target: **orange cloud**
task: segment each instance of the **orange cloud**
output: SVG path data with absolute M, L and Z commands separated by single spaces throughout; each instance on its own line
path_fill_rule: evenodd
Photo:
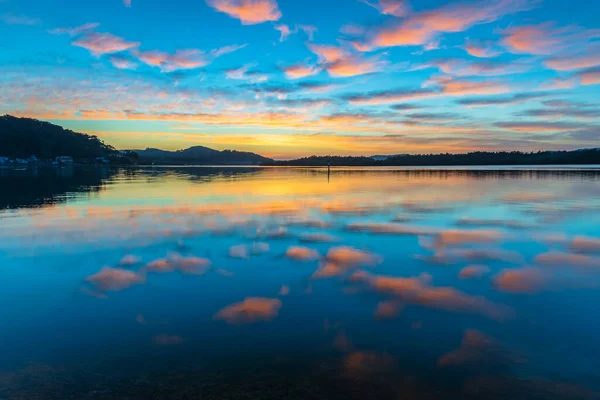
M 534 262 L 542 265 L 561 266 L 565 267 L 569 266 L 588 267 L 596 267 L 600 266 L 600 259 L 586 255 L 580 254 L 560 252 L 548 252 L 546 253 L 542 253 L 535 257 Z
M 260 255 L 266 253 L 270 251 L 270 247 L 268 243 L 260 242 L 256 242 L 251 245 L 243 245 L 245 244 L 231 246 L 229 250 L 229 256 L 233 258 L 237 258 L 246 259 L 250 257 L 250 255 Z
M 326 233 L 307 233 L 299 236 L 299 240 L 302 242 L 325 243 L 330 243 L 337 242 L 341 240 L 340 238 Z
M 316 66 L 309 66 L 301 64 L 295 64 L 295 65 L 284 67 L 283 70 L 289 79 L 298 79 L 318 74 L 321 70 L 321 68 Z
M 141 61 L 150 66 L 158 67 L 164 72 L 171 72 L 179 70 L 194 69 L 208 65 L 214 59 L 223 55 L 236 51 L 245 47 L 245 45 L 233 45 L 215 49 L 208 53 L 197 49 L 192 49 L 176 50 L 173 54 L 157 51 L 134 51 L 133 54 Z
M 238 19 L 245 25 L 251 25 L 271 21 L 276 21 L 280 19 L 282 15 L 275 0 L 206 0 L 208 5 L 221 12 L 225 13 L 231 17 Z
M 403 310 L 404 306 L 401 302 L 396 301 L 392 300 L 393 301 L 383 301 L 379 302 L 375 311 L 375 318 L 380 319 L 386 319 L 395 318 Z
M 125 57 L 118 55 L 114 55 L 109 58 L 111 62 L 116 68 L 121 69 L 136 69 L 138 65 L 134 62 Z
M 315 250 L 305 247 L 298 246 L 294 246 L 288 248 L 285 254 L 286 257 L 299 261 L 305 261 L 316 260 L 320 258 L 320 254 Z
M 444 94 L 453 96 L 476 95 L 489 95 L 510 92 L 510 88 L 501 82 L 489 80 L 483 81 L 461 80 L 445 76 L 443 77 L 432 78 L 425 84 L 428 85 L 430 84 L 438 86 Z
M 344 274 L 348 270 L 345 267 L 331 262 L 326 262 L 321 264 L 318 270 L 313 273 L 312 278 L 328 278 Z
M 570 247 L 573 250 L 579 252 L 591 253 L 596 252 L 600 252 L 600 238 L 587 237 L 583 236 L 575 236 L 571 242 Z
M 319 58 L 319 62 L 324 63 L 334 63 L 343 59 L 347 57 L 349 54 L 346 50 L 341 48 L 337 46 L 329 45 L 323 45 L 308 43 L 307 46 L 312 53 L 316 54 Z
M 494 21 L 508 14 L 530 9 L 537 2 L 525 0 L 500 0 L 492 2 L 466 3 L 456 3 L 448 4 L 436 9 L 413 14 L 401 21 L 390 26 L 376 29 L 368 34 L 367 40 L 358 46 L 364 50 L 370 50 L 382 47 L 423 45 L 435 40 L 440 33 L 450 33 L 463 31 L 475 25 Z
M 443 367 L 470 364 L 474 364 L 481 365 L 490 354 L 491 350 L 496 346 L 495 342 L 488 336 L 476 330 L 467 330 L 464 334 L 461 344 L 459 348 L 448 353 L 441 357 L 438 361 L 438 366 Z
M 361 375 L 378 375 L 382 373 L 389 373 L 396 369 L 396 360 L 391 355 L 384 353 L 357 351 L 349 354 L 342 360 L 342 369 L 346 374 L 363 376 Z
M 417 256 L 418 259 L 421 259 L 427 262 L 439 264 L 447 264 L 460 263 L 466 261 L 474 262 L 495 261 L 501 261 L 515 263 L 519 263 L 523 261 L 522 255 L 518 252 L 499 249 L 474 249 L 453 248 L 437 250 L 432 256 Z
M 335 77 L 347 77 L 356 76 L 379 71 L 383 69 L 388 63 L 374 58 L 370 59 L 363 59 L 356 57 L 351 57 L 337 61 L 327 66 L 326 69 L 330 76 Z
M 168 258 L 155 260 L 149 263 L 143 268 L 146 271 L 158 273 L 180 272 L 184 274 L 204 274 L 211 264 L 211 261 L 205 258 L 193 257 L 185 257 L 177 255 L 174 255 Z
M 381 262 L 382 258 L 374 253 L 358 250 L 354 248 L 345 246 L 331 248 L 326 255 L 326 259 L 331 263 L 342 266 L 354 267 L 363 266 L 373 266 Z
M 286 285 L 282 285 L 280 291 L 279 290 L 279 295 L 284 296 L 288 295 L 290 292 L 290 288 Z
M 99 272 L 86 278 L 86 281 L 90 283 L 102 292 L 113 291 L 121 291 L 137 284 L 144 283 L 146 279 L 142 275 L 126 270 L 115 268 L 105 267 Z
M 502 232 L 494 230 L 475 230 L 471 231 L 450 229 L 448 230 L 444 230 L 437 234 L 434 241 L 435 247 L 440 247 L 453 246 L 472 243 L 491 243 L 499 241 L 503 238 Z
M 600 36 L 600 30 L 584 30 L 575 26 L 561 27 L 557 27 L 551 23 L 544 23 L 536 25 L 530 25 L 510 28 L 503 32 L 504 36 L 503 43 L 511 52 L 541 55 L 555 54 L 563 50 L 570 50 L 578 47 L 585 43 L 590 39 L 595 38 Z
M 436 233 L 439 230 L 426 227 L 422 227 L 402 224 L 398 223 L 352 223 L 346 226 L 346 230 L 361 232 L 366 232 L 376 234 L 385 234 L 408 235 L 427 235 Z
M 459 273 L 459 277 L 462 279 L 479 279 L 490 273 L 491 269 L 484 265 L 471 265 L 462 269 Z
M 513 313 L 511 309 L 503 305 L 491 302 L 483 297 L 476 297 L 468 295 L 450 287 L 432 287 L 428 285 L 431 279 L 430 275 L 421 275 L 423 276 L 410 278 L 378 276 L 373 276 L 367 277 L 367 282 L 371 288 L 384 294 L 398 296 L 402 301 L 427 307 L 441 310 L 474 314 L 480 315 L 497 320 L 503 320 L 512 316 Z
M 220 310 L 214 317 L 216 320 L 223 320 L 230 324 L 245 324 L 263 321 L 269 321 L 275 318 L 279 313 L 283 303 L 279 299 L 261 298 L 254 298 L 250 297 L 241 302 L 228 306 Z
M 351 247 L 342 246 L 331 248 L 328 252 L 324 261 L 316 272 L 311 276 L 314 278 L 326 278 L 343 275 L 354 268 L 361 266 L 374 266 L 382 261 L 381 257 L 375 254 L 355 249 Z
M 464 47 L 465 51 L 472 56 L 480 58 L 493 58 L 499 56 L 503 52 L 495 47 L 494 43 L 490 42 L 482 42 L 468 41 Z
M 600 68 L 594 68 L 583 71 L 582 71 L 577 74 L 580 80 L 583 85 L 595 85 L 600 84 Z
M 542 290 L 546 283 L 546 278 L 539 269 L 530 267 L 529 268 L 513 269 L 505 269 L 494 279 L 494 283 L 497 288 L 502 291 L 516 293 L 536 293 Z
M 512 228 L 518 229 L 531 227 L 532 224 L 522 221 L 518 220 L 506 219 L 487 219 L 481 218 L 463 217 L 457 220 L 457 225 L 478 226 L 496 226 Z
M 141 259 L 140 257 L 134 255 L 128 254 L 123 257 L 120 261 L 119 265 L 122 266 L 132 266 L 137 264 L 140 263 Z
M 517 60 L 512 62 L 507 62 L 495 60 L 489 60 L 471 61 L 453 58 L 434 60 L 430 65 L 438 67 L 443 72 L 450 75 L 462 77 L 471 76 L 491 76 L 510 75 L 529 71 L 534 66 L 532 63 L 521 60 Z
M 559 71 L 567 71 L 588 68 L 594 67 L 600 65 L 600 55 L 594 54 L 582 56 L 575 56 L 569 57 L 565 56 L 557 58 L 552 58 L 545 61 L 544 60 L 544 64 L 549 68 Z
M 140 42 L 129 42 L 122 38 L 113 35 L 109 33 L 90 32 L 86 34 L 72 43 L 75 46 L 82 47 L 90 51 L 93 55 L 98 56 L 105 54 L 116 53 L 140 46 Z
M 380 14 L 388 15 L 392 15 L 398 17 L 402 17 L 406 15 L 410 10 L 408 3 L 404 0 L 375 0 L 374 3 L 371 3 L 366 0 L 361 0 L 366 4 L 374 8 L 380 12 Z

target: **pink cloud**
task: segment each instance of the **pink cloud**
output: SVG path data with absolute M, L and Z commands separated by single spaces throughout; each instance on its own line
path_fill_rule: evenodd
M 396 360 L 390 355 L 385 353 L 371 352 L 357 351 L 349 354 L 342 360 L 342 369 L 346 374 L 362 376 L 365 375 L 373 375 L 388 374 L 391 372 L 396 370 L 397 366 Z
M 368 59 L 357 57 L 351 57 L 337 61 L 324 67 L 331 77 L 350 77 L 381 71 L 388 63 L 377 58 L 372 58 Z
M 132 0 L 123 0 L 123 2 L 124 6 L 130 8 L 132 5 Z
M 592 253 L 596 252 L 600 252 L 600 238 L 589 237 L 581 236 L 575 236 L 571 242 L 570 247 L 573 250 L 579 252 Z
M 384 234 L 407 235 L 430 235 L 438 232 L 438 230 L 433 228 L 409 225 L 397 223 L 384 223 L 377 222 L 373 223 L 352 223 L 347 225 L 346 229 L 352 231 L 373 233 L 374 234 Z
M 379 302 L 375 311 L 375 318 L 380 319 L 387 319 L 394 318 L 404 309 L 404 305 L 400 302 L 392 300 L 393 301 L 383 301 Z
M 472 56 L 480 58 L 493 58 L 499 56 L 503 52 L 496 47 L 494 43 L 487 41 L 489 42 L 468 41 L 464 46 L 465 51 Z
M 415 304 L 431 308 L 449 311 L 481 315 L 496 320 L 503 320 L 512 316 L 513 313 L 511 309 L 503 305 L 494 303 L 483 297 L 468 295 L 450 287 L 435 287 L 429 286 L 431 278 L 428 274 L 423 276 L 409 278 L 397 277 L 375 276 L 367 276 L 366 281 L 371 288 L 380 293 L 397 296 L 401 300 L 408 303 Z
M 119 265 L 122 266 L 133 266 L 139 263 L 140 263 L 141 259 L 140 257 L 130 254 L 128 254 L 123 257 L 120 261 Z
M 448 353 L 441 357 L 438 361 L 438 366 L 442 367 L 451 366 L 461 366 L 467 364 L 474 364 L 481 365 L 490 354 L 490 351 L 496 346 L 495 341 L 486 335 L 476 330 L 467 330 L 464 334 L 461 344 L 459 348 Z
M 110 61 L 116 68 L 121 69 L 126 69 L 133 70 L 137 68 L 138 66 L 139 65 L 125 57 L 123 57 L 116 55 L 109 58 Z
M 340 238 L 326 233 L 309 233 L 300 235 L 299 240 L 302 242 L 327 243 L 337 242 L 341 240 Z
M 321 68 L 317 66 L 313 66 L 300 64 L 295 64 L 295 65 L 284 67 L 283 70 L 289 79 L 298 79 L 318 74 L 321 70 Z
M 145 279 L 144 276 L 130 271 L 116 268 L 105 267 L 99 272 L 86 278 L 86 280 L 102 292 L 113 291 L 121 291 L 137 284 L 144 283 Z
M 363 251 L 351 247 L 343 246 L 331 248 L 326 255 L 326 259 L 330 262 L 338 265 L 358 267 L 359 266 L 373 266 L 381 262 L 382 258 L 374 253 Z
M 195 49 L 189 49 L 185 50 L 177 50 L 174 54 L 170 54 L 158 51 L 137 51 L 133 54 L 138 57 L 140 61 L 152 66 L 160 67 L 161 71 L 166 72 L 171 72 L 183 69 L 193 69 L 205 66 L 209 63 L 203 51 Z
M 502 291 L 516 293 L 536 293 L 542 290 L 546 283 L 546 278 L 539 269 L 531 267 L 526 268 L 516 269 L 505 269 L 494 279 L 494 283 L 497 288 Z
M 451 33 L 464 31 L 475 25 L 493 22 L 505 15 L 531 9 L 538 1 L 520 0 L 499 0 L 498 1 L 463 3 L 452 3 L 433 10 L 413 14 L 399 22 L 392 25 L 376 29 L 368 33 L 367 40 L 359 46 L 364 50 L 370 50 L 382 47 L 423 45 L 429 43 L 442 33 Z
M 310 43 L 306 45 L 312 53 L 316 54 L 319 58 L 319 61 L 323 63 L 333 63 L 341 60 L 345 58 L 349 55 L 348 51 L 340 47 L 331 45 L 322 45 Z
M 279 313 L 283 303 L 279 299 L 261 298 L 254 298 L 250 297 L 241 302 L 228 306 L 222 309 L 213 317 L 218 320 L 223 320 L 230 324 L 246 324 L 264 321 L 269 321 L 275 318 Z
M 578 76 L 581 81 L 582 85 L 595 85 L 600 84 L 600 68 L 594 68 L 588 70 L 582 71 L 578 73 Z
M 70 36 L 77 36 L 87 31 L 92 30 L 96 28 L 101 24 L 98 23 L 88 23 L 83 25 L 71 28 L 56 28 L 48 31 L 49 33 L 56 34 L 67 34 Z
M 228 79 L 243 80 L 247 80 L 253 82 L 264 82 L 268 80 L 268 76 L 254 71 L 250 72 L 250 68 L 251 69 L 257 65 L 253 62 L 252 64 L 248 64 L 238 68 L 225 70 L 225 73 Z
M 225 13 L 231 17 L 238 19 L 245 25 L 251 25 L 271 21 L 276 21 L 280 19 L 282 15 L 275 0 L 206 0 L 207 4 L 219 11 Z
M 471 265 L 462 269 L 459 273 L 459 277 L 462 279 L 481 279 L 486 275 L 490 273 L 491 269 L 484 265 Z
M 290 288 L 286 285 L 282 285 L 280 291 L 279 290 L 279 295 L 284 296 L 288 295 L 290 292 Z
M 431 64 L 437 67 L 446 74 L 459 77 L 474 76 L 491 76 L 510 75 L 529 71 L 534 66 L 529 62 L 515 61 L 507 63 L 498 61 L 486 60 L 477 61 L 473 62 L 471 61 L 453 58 L 441 59 L 432 62 Z
M 155 50 L 151 51 L 133 51 L 133 55 L 137 57 L 142 62 L 150 66 L 159 67 L 162 72 L 171 72 L 179 70 L 194 69 L 208 65 L 216 58 L 229 53 L 236 51 L 245 47 L 245 45 L 231 45 L 216 49 L 207 53 L 198 49 L 185 49 L 177 50 L 172 54 Z
M 600 55 L 596 54 L 587 54 L 589 55 L 567 57 L 567 56 L 548 59 L 544 63 L 547 67 L 559 71 L 569 71 L 573 70 L 589 68 L 594 67 L 600 65 Z M 600 51 L 598 48 L 597 51 Z
M 568 267 L 568 266 L 585 267 L 600 267 L 600 259 L 586 255 L 573 253 L 559 252 L 548 252 L 546 253 L 542 253 L 535 257 L 535 263 L 545 265 Z
M 444 94 L 452 96 L 479 95 L 485 95 L 498 94 L 510 92 L 510 88 L 503 83 L 498 81 L 489 80 L 481 81 L 477 81 L 457 79 L 447 76 L 430 78 L 424 85 L 437 85 Z
M 314 41 L 314 36 L 318 29 L 314 26 L 310 25 L 305 25 L 299 24 L 301 25 L 297 25 L 297 28 L 301 30 L 308 36 L 308 40 L 310 41 Z
M 93 55 L 98 56 L 105 54 L 115 53 L 134 48 L 139 46 L 140 42 L 129 42 L 122 38 L 113 35 L 109 33 L 104 33 L 90 32 L 80 38 L 75 40 L 72 44 L 75 46 L 82 47 L 90 51 Z
M 450 229 L 441 231 L 435 238 L 434 243 L 435 247 L 453 246 L 474 243 L 491 243 L 500 241 L 504 236 L 501 231 L 493 230 L 475 230 L 471 231 L 463 230 Z
M 539 55 L 548 55 L 557 53 L 565 50 L 570 51 L 584 44 L 590 39 L 600 37 L 600 30 L 585 30 L 575 26 L 561 27 L 557 27 L 551 23 L 544 23 L 536 25 L 529 25 L 509 28 L 503 32 L 504 37 L 502 43 L 513 53 L 521 53 Z
M 298 246 L 294 246 L 288 248 L 285 254 L 285 256 L 294 260 L 301 261 L 307 261 L 316 260 L 320 258 L 320 254 L 315 250 L 305 247 Z
M 195 257 L 186 257 L 178 255 L 173 255 L 168 258 L 155 260 L 147 264 L 144 268 L 145 271 L 159 273 L 179 272 L 185 274 L 190 274 L 197 275 L 205 273 L 211 264 L 211 261 L 205 258 Z
M 284 24 L 274 25 L 274 29 L 280 32 L 280 40 L 278 41 L 282 42 L 287 39 L 287 37 L 294 33 L 289 27 L 288 25 Z
M 38 18 L 34 18 L 23 15 L 19 15 L 10 13 L 5 13 L 7 14 L 0 15 L 0 20 L 6 23 L 12 25 L 36 25 L 41 23 L 41 20 Z
M 359 0 L 364 3 L 376 9 L 381 14 L 388 15 L 392 15 L 398 17 L 402 17 L 406 15 L 410 10 L 409 6 L 407 1 L 401 0 L 376 0 L 372 3 L 367 0 Z
M 256 242 L 251 245 L 243 245 L 245 244 L 231 246 L 229 250 L 229 256 L 233 258 L 239 258 L 244 259 L 248 258 L 252 255 L 260 255 L 266 253 L 270 251 L 270 247 L 268 243 L 260 242 Z

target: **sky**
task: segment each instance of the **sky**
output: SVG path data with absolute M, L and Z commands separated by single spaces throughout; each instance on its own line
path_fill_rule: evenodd
M 90 1 L 0 0 L 0 113 L 46 120 L 74 130 L 93 134 L 119 149 L 157 148 L 175 150 L 196 145 L 250 151 L 278 159 L 318 155 L 358 155 L 515 150 L 528 151 L 598 147 L 600 130 L 600 3 L 584 0 L 478 0 L 456 1 L 420 0 L 117 0 Z

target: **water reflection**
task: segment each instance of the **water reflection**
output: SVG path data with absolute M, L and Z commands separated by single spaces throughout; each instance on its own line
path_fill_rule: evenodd
M 199 168 L 173 168 L 38 170 L 0 170 L 0 185 L 14 189 L 0 194 L 0 264 L 4 271 L 0 286 L 0 314 L 0 398 L 81 399 L 223 398 L 442 399 L 465 398 L 598 399 L 600 342 L 595 334 L 600 322 L 595 316 L 600 297 L 600 171 L 592 169 L 405 169 Z

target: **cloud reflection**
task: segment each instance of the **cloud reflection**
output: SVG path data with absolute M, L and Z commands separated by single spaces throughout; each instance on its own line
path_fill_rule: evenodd
M 250 297 L 241 302 L 233 304 L 222 309 L 214 316 L 215 319 L 224 321 L 230 324 L 236 325 L 243 324 L 249 324 L 264 321 L 269 321 L 275 318 L 279 313 L 283 303 L 277 299 L 253 297 Z

